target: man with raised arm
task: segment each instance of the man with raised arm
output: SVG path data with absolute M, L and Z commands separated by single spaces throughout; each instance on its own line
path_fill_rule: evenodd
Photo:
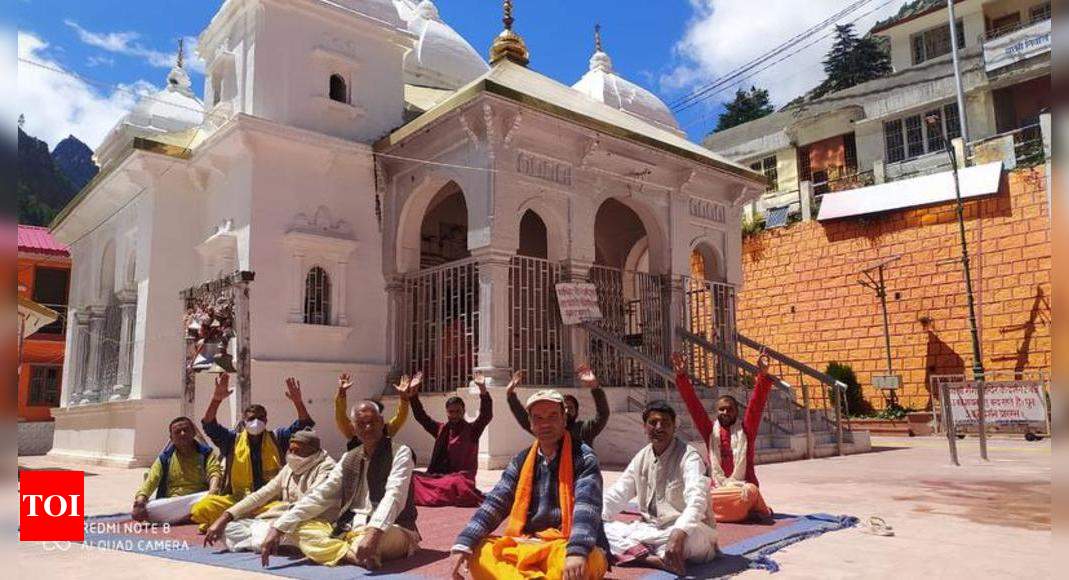
M 350 373 L 343 373 L 338 380 L 339 384 L 334 403 L 335 419 L 335 424 L 347 442 L 347 450 L 351 450 L 360 444 L 352 427 L 347 400 L 347 392 L 354 385 Z M 408 390 L 405 384 L 408 378 L 403 376 L 401 382 L 395 386 L 400 398 L 398 407 L 394 415 L 386 424 L 387 435 L 392 438 L 400 431 L 407 419 L 409 412 L 409 401 Z
M 497 485 L 491 491 L 457 539 L 452 549 L 454 561 L 452 577 L 458 580 L 468 573 L 474 580 L 542 578 L 577 580 L 601 579 L 607 571 L 608 544 L 602 524 L 602 476 L 596 455 L 589 446 L 573 438 L 567 430 L 563 396 L 558 391 L 542 390 L 528 398 L 526 408 L 535 439 L 532 445 L 511 460 Z M 490 536 L 502 522 L 506 522 L 502 536 Z
M 716 523 L 710 504 L 710 484 L 705 463 L 699 451 L 676 436 L 676 414 L 674 409 L 664 401 L 657 400 L 648 403 L 642 414 L 645 433 L 650 443 L 637 453 L 616 482 L 605 494 L 603 509 L 605 528 L 613 554 L 619 564 L 634 562 L 661 568 L 679 575 L 685 575 L 685 562 L 702 563 L 715 559 L 717 548 Z M 633 501 L 637 502 L 640 520 L 631 522 L 611 521 Z
M 411 390 L 411 407 L 414 419 L 436 440 L 426 472 L 416 472 L 413 477 L 414 498 L 417 506 L 438 507 L 443 506 L 476 507 L 482 502 L 483 495 L 476 485 L 475 479 L 478 468 L 478 450 L 479 438 L 493 417 L 493 403 L 488 391 L 483 373 L 477 371 L 472 378 L 479 391 L 480 405 L 476 420 L 468 422 L 465 418 L 465 404 L 463 399 L 457 396 L 449 397 L 445 403 L 447 421 L 443 423 L 434 420 L 426 412 L 419 397 L 419 388 L 423 373 L 417 373 L 406 390 Z
M 595 418 L 587 420 L 578 420 L 579 404 L 578 399 L 572 395 L 564 395 L 567 418 L 567 429 L 574 439 L 592 447 L 595 439 L 608 423 L 610 412 L 608 400 L 593 371 L 589 366 L 584 364 L 575 370 L 582 386 L 589 389 L 595 404 Z M 527 412 L 514 390 L 521 382 L 525 375 L 524 371 L 516 371 L 506 388 L 507 400 L 511 411 L 516 420 L 525 431 L 532 432 Z
M 757 361 L 758 373 L 743 419 L 739 421 L 740 403 L 733 397 L 725 394 L 716 400 L 717 417 L 715 421 L 710 419 L 689 378 L 685 356 L 674 352 L 672 360 L 676 376 L 676 386 L 702 439 L 707 442 L 713 487 L 711 495 L 716 522 L 741 522 L 753 516 L 763 519 L 771 519 L 773 512 L 764 501 L 754 469 L 756 441 L 762 415 L 773 383 L 768 374 L 769 358 L 762 349 Z
M 413 453 L 409 447 L 392 441 L 385 433 L 383 416 L 374 401 L 366 400 L 356 404 L 352 415 L 354 431 L 362 444 L 344 454 L 325 480 L 302 497 L 272 524 L 261 549 L 261 563 L 266 568 L 270 557 L 282 542 L 296 543 L 303 554 L 316 563 L 331 566 L 341 563 L 376 569 L 383 562 L 412 556 L 418 549 L 421 538 L 416 526 L 416 509 L 412 495 L 411 480 L 414 467 Z
M 215 383 L 215 391 L 202 419 L 202 427 L 207 435 L 225 458 L 225 468 L 223 486 L 223 495 L 209 495 L 195 505 L 193 509 L 193 521 L 202 525 L 202 530 L 217 520 L 220 515 L 250 493 L 259 489 L 278 474 L 285 462 L 284 452 L 288 449 L 290 437 L 295 432 L 315 425 L 304 404 L 299 381 L 291 377 L 286 379 L 286 397 L 290 399 L 297 413 L 297 418 L 290 426 L 279 427 L 272 431 L 267 430 L 267 411 L 261 404 L 250 404 L 243 412 L 243 420 L 233 429 L 227 429 L 217 422 L 216 417 L 219 406 L 233 391 L 229 389 L 229 374 L 220 374 Z

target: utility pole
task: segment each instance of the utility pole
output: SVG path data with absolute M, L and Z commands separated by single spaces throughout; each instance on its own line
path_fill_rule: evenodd
M 970 141 L 966 112 L 965 98 L 957 42 L 957 26 L 954 5 L 955 0 L 947 0 L 948 8 L 950 42 L 955 83 L 961 135 L 966 153 L 965 164 L 969 165 L 968 145 Z
M 961 260 L 964 276 L 973 358 L 973 379 L 978 382 L 978 421 L 980 452 L 982 459 L 987 460 L 987 450 L 984 415 L 985 411 L 984 400 L 984 383 L 985 373 L 983 363 L 976 316 L 969 255 L 964 218 L 964 207 L 961 194 L 957 159 L 955 150 L 949 140 L 944 139 L 946 149 L 951 162 L 961 249 Z M 930 115 L 925 121 L 931 126 L 939 123 L 939 117 Z

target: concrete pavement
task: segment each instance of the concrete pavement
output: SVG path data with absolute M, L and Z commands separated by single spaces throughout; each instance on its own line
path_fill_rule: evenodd
M 956 578 L 1049 577 L 1051 570 L 1051 448 L 1049 442 L 1028 443 L 1019 438 L 989 441 L 990 462 L 981 463 L 975 438 L 960 441 L 961 468 L 949 465 L 945 439 L 933 438 L 873 438 L 874 453 L 759 466 L 758 473 L 767 502 L 779 513 L 826 513 L 855 515 L 864 521 L 877 514 L 894 527 L 895 537 L 873 536 L 857 528 L 829 534 L 792 545 L 772 556 L 782 566 L 778 578 Z M 210 573 L 213 579 L 267 576 L 114 551 L 47 551 L 41 543 L 21 543 L 16 551 L 20 578 L 184 578 Z M 106 514 L 127 510 L 144 471 L 92 467 L 85 478 L 87 514 Z M 73 467 L 57 464 L 43 457 L 19 458 L 20 468 Z M 479 486 L 487 490 L 500 476 L 499 470 L 479 473 Z M 751 578 L 769 574 L 763 571 L 748 571 L 741 576 Z M 619 472 L 605 473 L 607 485 L 616 479 Z

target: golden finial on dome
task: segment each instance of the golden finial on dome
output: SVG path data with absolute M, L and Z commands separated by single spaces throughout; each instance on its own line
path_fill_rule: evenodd
M 512 31 L 512 25 L 514 21 L 512 14 L 512 0 L 503 0 L 503 17 L 504 29 L 494 40 L 490 49 L 490 63 L 494 64 L 503 59 L 525 66 L 529 63 L 529 53 L 524 41 L 521 37 Z

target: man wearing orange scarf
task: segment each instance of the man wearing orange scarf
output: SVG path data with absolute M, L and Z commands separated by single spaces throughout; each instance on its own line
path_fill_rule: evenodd
M 527 399 L 526 408 L 536 442 L 512 459 L 499 482 L 486 498 L 452 548 L 454 561 L 453 579 L 460 580 L 467 571 L 473 579 L 520 580 L 530 578 L 545 578 L 549 580 L 593 580 L 603 578 L 607 570 L 608 543 L 601 518 L 602 504 L 602 478 L 597 458 L 590 446 L 573 440 L 567 430 L 563 395 L 556 391 L 543 389 Z M 507 518 L 503 536 L 489 535 Z

